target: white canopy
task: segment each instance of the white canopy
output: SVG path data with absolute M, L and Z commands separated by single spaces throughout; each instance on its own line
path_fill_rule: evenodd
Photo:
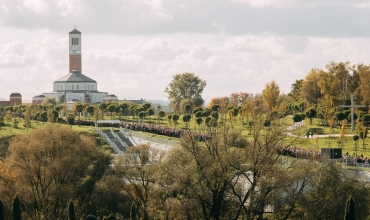
M 116 123 L 120 123 L 120 120 L 99 120 L 98 119 L 97 124 L 101 123 L 99 124 L 104 123 L 112 123 L 110 124 Z

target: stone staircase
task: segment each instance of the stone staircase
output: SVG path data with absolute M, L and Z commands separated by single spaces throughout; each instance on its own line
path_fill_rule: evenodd
M 103 131 L 104 135 L 105 133 L 111 141 L 116 144 L 116 145 L 120 151 L 124 152 L 126 151 L 126 147 L 122 145 L 120 141 L 116 138 L 113 135 L 109 130 Z
M 120 137 L 123 142 L 127 144 L 128 148 L 129 147 L 135 146 L 134 145 L 129 138 L 127 138 L 120 132 L 115 133 Z

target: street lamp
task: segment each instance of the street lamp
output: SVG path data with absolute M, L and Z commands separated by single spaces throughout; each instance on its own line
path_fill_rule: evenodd
M 119 119 L 121 122 L 122 109 L 121 107 L 120 109 L 120 115 Z

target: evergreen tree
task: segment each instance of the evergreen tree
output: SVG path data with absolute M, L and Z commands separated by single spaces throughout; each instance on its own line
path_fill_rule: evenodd
M 4 220 L 5 219 L 4 216 L 4 205 L 2 201 L 0 199 L 0 220 Z
M 355 204 L 351 196 L 350 196 L 347 201 L 346 206 L 344 220 L 353 220 L 357 219 L 355 217 Z
M 137 220 L 137 214 L 136 211 L 137 213 L 136 209 L 135 204 L 132 204 L 130 215 L 130 220 Z
M 68 209 L 69 209 L 69 220 L 76 220 L 75 213 L 74 205 L 72 201 L 70 201 Z
M 86 220 L 97 220 L 97 218 L 93 215 L 88 215 L 86 218 Z
M 109 216 L 104 218 L 104 220 L 116 220 L 116 216 L 114 214 L 110 214 Z
M 13 203 L 13 207 L 12 212 L 13 216 L 13 220 L 21 220 L 21 211 L 20 202 L 18 197 L 17 194 L 14 198 Z

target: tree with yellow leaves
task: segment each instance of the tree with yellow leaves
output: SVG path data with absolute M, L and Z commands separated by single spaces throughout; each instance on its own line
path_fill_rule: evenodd
M 273 80 L 272 82 L 268 83 L 265 85 L 265 89 L 263 90 L 262 95 L 263 102 L 267 110 L 271 111 L 275 107 L 279 105 L 279 100 L 280 90 L 278 84 Z

